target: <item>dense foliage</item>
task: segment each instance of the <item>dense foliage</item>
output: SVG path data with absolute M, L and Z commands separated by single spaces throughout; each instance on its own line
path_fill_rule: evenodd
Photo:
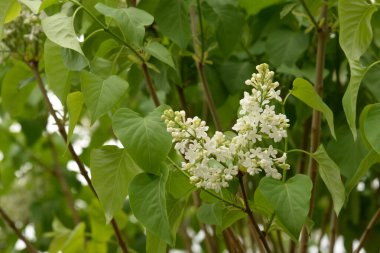
M 358 0 L 127 0 L 0 0 L 0 227 L 0 252 L 149 252 L 165 252 L 175 249 L 191 252 L 337 252 L 378 252 L 380 232 L 380 84 L 380 1 Z

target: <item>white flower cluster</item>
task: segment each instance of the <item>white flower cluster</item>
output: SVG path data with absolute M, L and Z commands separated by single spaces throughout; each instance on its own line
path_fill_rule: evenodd
M 172 135 L 176 150 L 182 154 L 186 161 L 182 163 L 182 168 L 190 174 L 190 179 L 196 186 L 217 191 L 229 186 L 228 182 L 238 174 L 239 170 L 253 175 L 263 171 L 269 176 L 278 179 L 282 178 L 277 168 L 285 170 L 290 168 L 286 161 L 286 152 L 278 157 L 278 151 L 271 145 L 267 145 L 268 140 L 278 142 L 287 137 L 288 120 L 284 114 L 275 112 L 274 100 L 281 102 L 280 91 L 275 91 L 279 84 L 273 81 L 274 72 L 270 71 L 267 64 L 262 64 L 256 67 L 258 73 L 253 74 L 251 79 L 245 83 L 253 87 L 251 94 L 244 92 L 244 98 L 240 100 L 241 107 L 238 120 L 232 129 L 236 131 L 237 135 L 230 138 L 218 131 L 210 138 L 207 133 L 208 129 L 205 122 L 196 117 L 186 119 L 185 111 L 166 110 L 163 115 L 168 131 Z

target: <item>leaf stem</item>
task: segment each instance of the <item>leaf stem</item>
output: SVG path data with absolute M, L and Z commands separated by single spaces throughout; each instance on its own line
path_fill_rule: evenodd
M 55 122 L 58 127 L 58 130 L 65 142 L 67 143 L 67 134 L 64 125 L 60 119 L 58 118 L 56 113 L 52 105 L 48 96 L 39 72 L 38 67 L 38 62 L 32 61 L 27 63 L 31 69 L 33 73 L 39 88 L 48 107 L 49 113 L 53 118 Z M 85 179 L 86 182 L 95 196 L 98 198 L 98 196 L 84 165 L 75 151 L 71 142 L 68 142 L 68 149 L 72 157 L 76 163 L 79 168 L 81 174 Z M 112 226 L 118 241 L 119 245 L 124 253 L 128 253 L 128 249 L 124 241 L 119 228 L 114 218 L 111 221 Z
M 367 238 L 369 233 L 375 224 L 376 222 L 380 217 L 380 207 L 379 207 L 371 219 L 366 228 L 360 239 L 359 243 L 357 247 L 353 252 L 354 253 L 359 253 L 360 249 L 363 247 L 364 243 L 365 242 Z
M 265 249 L 265 252 L 269 253 L 272 251 L 271 250 L 265 237 L 254 218 L 253 213 L 249 206 L 248 200 L 246 192 L 244 185 L 243 178 L 243 174 L 239 171 L 238 177 L 240 186 L 241 187 L 241 191 L 243 198 L 245 209 L 244 211 L 247 213 L 249 222 L 253 225 L 254 229 L 252 232 L 254 236 L 258 234 L 259 237 Z M 260 244 L 260 241 L 257 242 Z
M 15 222 L 8 216 L 4 210 L 0 207 L 0 215 L 2 218 L 14 232 L 20 240 L 24 242 L 25 243 L 27 252 L 32 253 L 38 253 L 37 249 L 31 244 L 31 243 L 22 233 L 16 226 Z

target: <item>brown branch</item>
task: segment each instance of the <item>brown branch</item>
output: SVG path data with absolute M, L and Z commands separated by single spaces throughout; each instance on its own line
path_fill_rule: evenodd
M 248 200 L 243 180 L 243 173 L 239 172 L 237 177 L 238 177 L 242 195 L 245 207 L 245 212 L 247 213 L 248 217 L 249 225 L 248 223 L 251 232 L 253 236 L 258 236 L 260 240 L 256 240 L 260 246 L 260 241 L 262 242 L 265 249 L 264 253 L 265 252 L 269 253 L 272 251 L 271 250 L 265 237 L 254 218 L 253 213 L 249 206 Z M 252 229 L 252 225 L 253 227 L 255 229 Z
M 190 10 L 190 16 L 192 32 L 193 44 L 196 56 L 194 57 L 195 59 L 198 74 L 206 97 L 206 101 L 212 117 L 215 126 L 218 131 L 221 131 L 221 127 L 219 119 L 216 111 L 216 107 L 213 100 L 209 87 L 205 73 L 204 66 L 203 31 L 202 24 L 200 24 L 201 36 L 201 42 L 199 42 L 197 35 L 196 23 L 195 18 L 195 11 L 193 7 Z M 200 23 L 202 19 L 201 13 L 198 13 Z M 198 12 L 200 11 L 200 7 L 198 5 Z
M 325 211 L 323 217 L 320 229 L 321 231 L 317 245 L 319 250 L 321 247 L 321 243 L 326 230 L 326 228 L 328 224 L 329 216 L 330 216 L 332 211 L 335 212 L 332 209 L 332 199 L 330 199 L 328 207 Z
M 27 251 L 30 253 L 38 253 L 37 249 L 32 245 L 30 241 L 26 238 L 16 226 L 14 221 L 8 216 L 4 210 L 0 207 L 0 215 L 8 226 L 12 229 L 19 239 L 23 241 L 25 243 Z
M 364 243 L 365 242 L 367 238 L 369 233 L 377 221 L 380 217 L 380 207 L 379 207 L 371 219 L 361 237 L 359 243 L 357 247 L 353 252 L 354 253 L 359 253 L 360 249 L 363 247 Z
M 325 63 L 326 47 L 326 43 L 328 36 L 328 25 L 327 21 L 328 5 L 327 0 L 324 0 L 324 4 L 322 8 L 320 18 L 323 22 L 322 28 L 317 30 L 318 32 L 317 40 L 318 38 L 316 61 L 316 78 L 315 89 L 317 93 L 321 96 L 323 91 L 323 72 Z M 321 126 L 321 115 L 319 111 L 313 110 L 312 122 L 311 129 L 311 134 L 310 151 L 311 153 L 315 152 L 320 144 Z M 318 167 L 317 163 L 314 159 L 310 159 L 309 166 L 309 175 L 313 184 L 313 185 L 309 207 L 308 217 L 312 218 L 314 210 L 315 205 L 316 191 L 317 187 L 316 186 Z M 300 253 L 306 253 L 308 244 L 309 236 L 306 226 L 304 226 L 302 230 L 301 236 Z
M 334 253 L 334 249 L 335 245 L 337 231 L 338 219 L 334 211 L 332 210 L 331 214 L 332 216 L 332 225 L 330 237 L 329 253 Z
M 143 71 L 144 76 L 147 84 L 148 89 L 155 106 L 157 107 L 160 106 L 160 102 L 152 80 L 148 70 L 148 68 L 145 62 L 143 62 L 141 66 Z
M 55 122 L 58 127 L 58 130 L 65 142 L 67 142 L 67 134 L 64 125 L 57 115 L 52 105 L 48 96 L 39 72 L 38 67 L 38 62 L 30 61 L 28 64 L 32 71 L 37 82 L 39 88 L 41 92 L 48 107 L 49 113 L 54 119 Z M 79 168 L 81 174 L 85 179 L 87 183 L 94 195 L 98 198 L 97 194 L 90 178 L 89 177 L 84 165 L 75 151 L 73 147 L 71 141 L 68 144 L 68 149 L 72 157 L 76 163 Z M 124 253 L 128 253 L 128 249 L 124 241 L 119 228 L 114 218 L 111 221 L 113 229 L 118 241 L 119 245 Z

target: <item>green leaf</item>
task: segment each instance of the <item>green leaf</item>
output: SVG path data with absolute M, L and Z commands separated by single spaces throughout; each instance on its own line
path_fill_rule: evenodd
M 10 69 L 5 75 L 2 82 L 1 89 L 1 104 L 4 110 L 6 111 L 13 117 L 21 116 L 26 110 L 29 106 L 27 101 L 35 85 L 30 83 L 29 79 L 32 75 L 30 69 L 23 63 L 18 63 Z M 25 82 L 28 83 L 25 85 L 21 85 Z
M 223 230 L 224 230 L 232 225 L 239 220 L 245 218 L 247 214 L 240 210 L 227 208 L 222 209 L 223 213 L 221 220 L 221 225 L 216 227 L 216 234 L 221 234 Z
M 363 159 L 360 163 L 353 177 L 347 182 L 345 186 L 347 200 L 350 193 L 357 185 L 367 173 L 370 168 L 375 164 L 380 162 L 380 158 L 379 154 L 375 151 L 371 150 Z
M 44 50 L 45 74 L 47 79 L 47 83 L 49 87 L 60 100 L 62 104 L 65 104 L 67 95 L 70 90 L 71 84 L 71 73 L 64 65 L 61 51 L 61 47 L 51 41 L 48 39 L 45 41 Z
M 89 61 L 88 60 L 85 56 L 81 54 L 76 51 L 69 48 L 61 48 L 61 52 L 63 60 L 63 62 L 67 69 L 74 71 L 80 71 L 84 68 L 89 65 Z
M 311 195 L 312 183 L 309 177 L 305 175 L 298 174 L 285 182 L 266 177 L 261 180 L 258 188 L 271 206 L 272 207 L 281 223 L 286 227 L 291 234 L 293 239 L 297 240 L 303 225 L 305 223 L 309 208 L 309 203 Z
M 308 36 L 301 31 L 296 31 L 280 29 L 281 30 L 276 30 L 270 33 L 268 36 L 266 44 L 266 51 L 269 57 L 270 62 L 275 66 L 278 67 L 282 65 L 293 66 L 308 47 L 309 46 L 308 41 L 309 41 Z
M 254 1 L 250 0 L 239 0 L 239 2 L 240 6 L 244 8 L 247 11 L 248 15 L 254 15 L 258 13 L 262 10 L 270 6 L 278 4 L 282 2 L 284 2 L 284 0 L 258 0 Z
M 375 104 L 367 105 L 363 111 L 367 111 L 366 112 L 362 119 L 361 118 L 362 123 L 361 127 L 364 134 L 365 139 L 373 150 L 377 152 L 380 156 L 380 127 L 379 129 L 380 123 L 380 103 Z
M 101 242 L 106 242 L 110 239 L 114 232 L 113 231 L 112 227 L 106 224 L 106 220 L 105 217 L 104 212 L 101 207 L 99 202 L 97 199 L 93 199 L 88 209 L 88 215 L 90 223 L 91 229 L 91 236 L 94 241 Z
M 77 225 L 74 230 L 71 231 L 63 226 L 58 220 L 54 220 L 53 226 L 55 235 L 49 247 L 49 253 L 56 253 L 60 252 L 65 253 L 78 253 L 83 251 L 85 247 L 85 224 L 82 222 Z
M 223 205 L 219 202 L 216 203 L 212 204 L 202 203 L 202 205 L 198 208 L 197 213 L 197 217 L 199 221 L 206 224 L 222 226 L 222 221 L 223 211 L 222 213 Z
M 329 156 L 326 151 L 323 145 L 320 145 L 316 151 L 311 156 L 318 162 L 319 166 L 319 173 L 321 177 L 329 191 L 332 197 L 335 212 L 337 216 L 338 216 L 341 209 L 345 201 L 345 189 L 343 183 L 341 179 L 340 170 L 338 166 L 335 163 Z
M 146 252 L 149 253 L 166 253 L 167 247 L 167 243 L 163 240 L 151 233 L 152 232 L 147 231 L 146 236 Z
M 12 3 L 11 4 L 9 8 L 5 17 L 5 23 L 7 23 L 13 21 L 20 13 L 21 9 L 21 5 L 16 1 L 8 1 Z
M 15 0 L 10 0 L 12 1 L 0 1 L 0 41 L 3 37 L 3 34 L 4 24 L 6 20 L 7 15 L 11 8 L 14 4 L 18 4 L 19 3 Z
M 44 18 L 41 22 L 43 30 L 48 38 L 53 42 L 61 46 L 62 47 L 71 49 L 83 55 L 84 55 L 80 46 L 80 44 L 74 29 L 74 21 L 73 17 L 69 17 L 61 13 L 57 13 L 57 14 Z
M 189 182 L 189 178 L 182 173 L 176 169 L 172 171 L 170 171 L 167 182 L 166 189 L 167 187 L 167 192 L 175 198 L 177 199 L 182 198 L 189 196 L 192 192 L 196 190 L 195 186 Z
M 20 2 L 27 6 L 33 13 L 37 14 L 39 11 L 40 7 L 42 3 L 40 0 L 19 0 L 19 2 Z
M 165 106 L 160 106 L 150 113 L 145 118 L 130 109 L 124 108 L 119 109 L 114 115 L 112 121 L 113 121 L 112 125 L 116 136 L 120 139 L 121 143 L 126 147 L 130 154 L 136 162 L 144 171 L 156 174 L 160 173 L 157 165 L 164 161 L 171 148 L 171 135 L 166 131 L 166 127 L 161 118 L 162 113 L 167 107 Z
M 150 54 L 154 57 L 173 68 L 174 70 L 175 68 L 175 67 L 171 54 L 164 46 L 159 43 L 154 41 L 150 41 L 145 45 L 144 49 Z
M 84 102 L 83 94 L 82 93 L 78 91 L 79 92 L 74 92 L 69 94 L 67 97 L 67 107 L 69 118 L 69 127 L 67 140 L 67 144 L 69 144 L 75 127 L 77 123 L 80 118 L 81 113 Z
M 156 175 L 145 173 L 140 174 L 135 177 L 130 184 L 129 190 L 130 204 L 134 215 L 146 228 L 151 233 L 171 245 L 173 241 L 166 205 L 165 187 L 167 176 L 167 172 L 163 171 L 160 175 Z M 160 163 L 155 165 L 160 168 Z
M 216 30 L 216 38 L 219 45 L 221 49 L 227 57 L 229 55 L 240 41 L 242 36 L 245 23 L 245 18 L 242 12 L 237 8 L 231 5 L 227 4 L 227 5 L 218 6 L 214 10 L 218 17 L 218 22 Z
M 154 16 L 159 29 L 163 34 L 167 36 L 179 46 L 180 48 L 185 49 L 189 42 L 191 38 L 190 22 L 189 18 L 188 5 L 188 0 L 160 0 Z
M 365 0 L 358 0 L 354 1 L 350 0 L 340 0 L 338 4 L 339 21 L 340 25 L 340 31 L 339 42 L 341 47 L 345 53 L 348 59 L 353 60 L 358 60 L 365 52 L 368 48 L 372 40 L 373 36 L 371 25 L 371 19 L 372 15 L 377 9 L 375 5 L 369 3 Z
M 125 8 L 117 8 L 119 9 L 109 7 L 101 3 L 95 5 L 96 10 L 106 16 L 110 17 L 115 20 L 115 21 L 123 34 L 125 39 L 130 42 L 137 46 L 141 46 L 144 38 L 145 32 L 145 26 L 149 26 L 153 23 L 154 19 L 150 14 L 144 11 L 133 7 Z
M 329 107 L 327 106 L 316 92 L 313 87 L 307 80 L 300 78 L 296 78 L 293 82 L 293 89 L 291 90 L 291 94 L 299 99 L 313 109 L 322 112 L 328 123 L 331 133 L 334 138 L 336 138 L 334 128 L 334 117 L 333 113 Z
M 98 195 L 105 212 L 107 223 L 111 220 L 115 213 L 121 209 L 128 192 L 128 187 L 130 182 L 137 174 L 141 172 L 140 168 L 136 165 L 125 149 L 120 149 L 115 146 L 105 146 L 99 149 L 93 149 L 91 152 L 91 159 L 90 164 L 93 184 Z
M 39 11 L 41 11 L 51 6 L 59 3 L 61 1 L 59 0 L 43 0 L 40 6 Z
M 93 122 L 112 109 L 123 97 L 125 95 L 129 85 L 126 81 L 117 76 L 113 75 L 104 80 L 101 78 L 87 71 L 83 71 L 81 74 L 81 78 L 82 90 L 84 97 L 85 103 L 91 115 L 91 121 Z

